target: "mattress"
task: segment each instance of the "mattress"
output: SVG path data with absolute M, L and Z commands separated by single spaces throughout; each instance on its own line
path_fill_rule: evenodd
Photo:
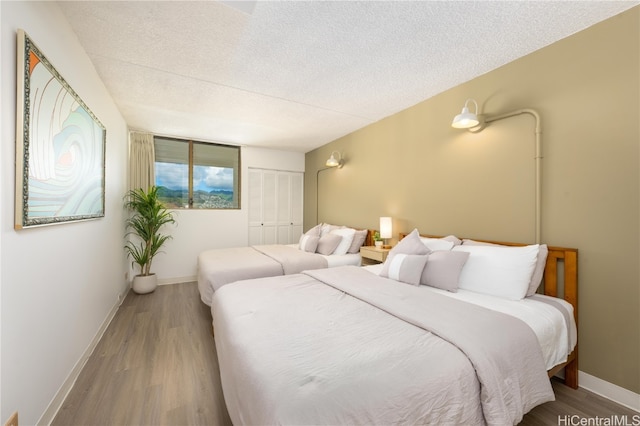
M 202 301 L 210 306 L 213 295 L 220 287 L 240 280 L 283 275 L 300 272 L 304 270 L 349 265 L 359 266 L 361 262 L 360 254 L 331 255 L 327 256 L 315 253 L 309 253 L 299 250 L 296 244 L 290 245 L 268 245 L 207 250 L 199 254 L 197 261 L 197 277 L 198 287 Z
M 452 298 L 470 303 L 513 316 L 525 322 L 534 332 L 540 345 L 547 370 L 566 361 L 577 342 L 577 329 L 573 314 L 573 306 L 562 299 L 537 294 L 518 301 L 509 300 L 492 296 L 460 289 L 456 292 L 451 292 L 423 285 L 425 291 L 431 291 Z M 383 266 L 379 264 L 362 267 L 366 270 L 379 276 Z
M 360 253 L 349 253 L 342 255 L 323 255 L 316 253 L 318 256 L 322 256 L 327 262 L 329 267 L 348 266 L 346 265 L 360 266 L 362 259 Z M 298 249 L 298 244 L 291 244 L 287 246 Z
M 554 399 L 537 335 L 522 321 L 512 316 L 436 292 L 376 276 L 363 268 L 342 267 L 306 272 L 302 274 L 243 281 L 223 288 L 213 296 L 212 312 L 222 384 L 228 410 L 234 424 L 486 424 L 516 424 L 532 406 Z

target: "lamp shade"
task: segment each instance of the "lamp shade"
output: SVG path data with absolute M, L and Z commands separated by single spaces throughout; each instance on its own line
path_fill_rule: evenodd
M 391 238 L 392 238 L 392 218 L 390 217 L 380 217 L 380 237 L 384 239 Z
M 465 103 L 460 114 L 456 115 L 453 120 L 451 124 L 452 127 L 462 129 L 466 129 L 474 127 L 479 125 L 480 121 L 477 116 L 478 108 L 476 101 L 472 99 L 468 99 Z M 472 114 L 469 110 L 468 105 L 469 102 L 473 102 L 476 108 L 476 112 Z
M 333 151 L 330 156 L 330 158 L 326 161 L 325 165 L 328 167 L 340 167 L 342 164 L 342 159 L 340 153 L 337 151 Z M 337 154 L 338 158 L 335 157 L 334 154 Z
M 338 162 L 332 154 L 328 160 L 326 162 L 326 166 L 329 167 L 334 167 L 338 166 L 339 163 Z

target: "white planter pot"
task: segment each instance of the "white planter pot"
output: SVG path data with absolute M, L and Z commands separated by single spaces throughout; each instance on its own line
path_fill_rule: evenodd
M 156 289 L 157 285 L 157 276 L 154 274 L 152 274 L 147 276 L 137 275 L 134 278 L 132 284 L 132 288 L 134 292 L 140 294 L 144 294 L 152 292 Z
M 374 243 L 376 247 L 381 248 L 383 244 L 383 241 L 375 241 L 375 243 Z

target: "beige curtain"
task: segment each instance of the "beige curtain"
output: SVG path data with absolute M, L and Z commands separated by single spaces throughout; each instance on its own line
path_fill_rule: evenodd
M 130 172 L 129 189 L 136 189 L 141 188 L 146 190 L 155 184 L 155 170 L 154 166 L 155 158 L 154 144 L 153 135 L 148 133 L 130 132 L 129 136 L 130 142 L 129 164 Z

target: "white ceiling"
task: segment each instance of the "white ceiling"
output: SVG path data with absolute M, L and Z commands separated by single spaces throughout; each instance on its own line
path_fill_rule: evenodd
M 73 1 L 58 2 L 130 128 L 163 135 L 306 152 L 415 104 L 637 5 L 635 1 L 260 1 Z

